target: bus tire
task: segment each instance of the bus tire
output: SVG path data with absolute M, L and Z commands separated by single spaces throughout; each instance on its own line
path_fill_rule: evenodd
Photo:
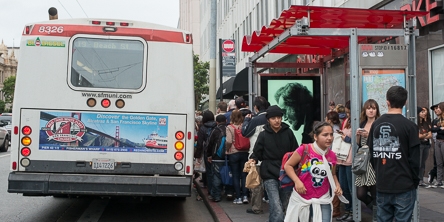
M 0 152 L 6 152 L 8 151 L 9 143 L 9 139 L 7 138 L 6 137 L 1 147 L 0 148 Z

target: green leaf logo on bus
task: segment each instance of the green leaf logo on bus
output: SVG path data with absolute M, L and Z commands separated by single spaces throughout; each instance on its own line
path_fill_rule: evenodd
M 40 39 L 38 36 L 36 39 L 32 39 L 28 40 L 27 39 L 26 46 L 30 46 L 47 47 L 65 47 L 65 41 L 61 41 L 47 40 L 40 40 Z

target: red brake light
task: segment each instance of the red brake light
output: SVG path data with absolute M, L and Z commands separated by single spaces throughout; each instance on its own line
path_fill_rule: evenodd
M 176 152 L 174 156 L 176 160 L 182 160 L 184 156 L 185 155 L 181 152 Z
M 192 135 L 190 131 L 188 133 L 188 139 L 189 141 L 192 137 Z M 195 137 L 196 142 L 197 140 L 197 136 L 196 138 L 197 134 Z
M 27 126 L 24 126 L 22 129 L 22 133 L 25 135 L 30 135 L 32 131 L 31 127 Z
M 106 25 L 110 26 L 114 26 L 115 24 L 115 22 L 106 22 Z
M 101 23 L 101 21 L 92 21 L 92 24 L 96 25 L 100 25 Z
M 129 23 L 125 22 L 120 22 L 120 26 L 129 26 Z
M 17 162 L 13 161 L 15 162 L 12 162 L 12 168 L 13 170 L 17 170 Z
M 26 157 L 30 155 L 31 153 L 31 151 L 29 147 L 25 147 L 21 149 L 21 155 Z
M 103 99 L 101 102 L 102 107 L 107 108 L 109 107 L 111 103 L 109 99 Z
M 192 39 L 192 35 L 190 34 L 186 34 L 185 37 L 185 41 L 186 43 L 190 43 Z
M 184 133 L 182 131 L 178 131 L 177 133 L 176 131 L 175 137 L 177 140 L 181 140 L 184 139 Z
M 17 135 L 19 131 L 18 126 L 14 126 L 14 135 Z
M 30 34 L 30 26 L 26 26 L 25 29 L 25 34 Z

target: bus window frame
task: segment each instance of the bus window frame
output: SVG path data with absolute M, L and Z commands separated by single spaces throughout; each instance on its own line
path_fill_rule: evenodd
M 67 78 L 66 80 L 68 85 L 72 90 L 76 91 L 107 92 L 130 93 L 138 93 L 144 90 L 147 84 L 147 65 L 148 49 L 148 45 L 145 39 L 139 37 L 119 36 L 95 35 L 82 34 L 78 34 L 71 37 L 69 41 L 68 48 L 68 55 L 67 74 Z M 71 79 L 72 73 L 73 55 L 72 51 L 74 47 L 73 48 L 74 41 L 78 38 L 102 39 L 121 40 L 135 40 L 140 41 L 143 45 L 143 54 L 142 77 L 142 83 L 140 87 L 136 89 L 130 89 L 108 88 L 80 87 L 72 84 Z

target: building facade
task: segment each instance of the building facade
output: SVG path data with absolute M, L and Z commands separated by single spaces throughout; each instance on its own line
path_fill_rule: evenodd
M 4 85 L 3 84 L 3 83 L 7 78 L 11 76 L 15 76 L 17 72 L 17 69 L 18 61 L 15 54 L 18 49 L 18 48 L 13 47 L 9 48 L 4 44 L 3 39 L 0 45 L 0 90 L 2 90 Z M 4 98 L 3 93 L 0 93 L 0 99 L 4 101 Z
M 200 0 L 179 0 L 180 7 L 179 8 L 180 12 L 179 13 L 179 17 L 178 28 L 191 32 L 193 36 L 193 48 L 194 54 L 199 55 L 201 50 L 200 45 L 201 40 L 200 33 Z

